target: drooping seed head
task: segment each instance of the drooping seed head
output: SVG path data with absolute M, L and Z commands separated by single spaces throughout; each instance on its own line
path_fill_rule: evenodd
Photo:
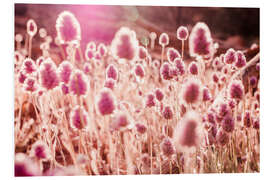
M 183 76 L 185 73 L 185 64 L 181 59 L 177 58 L 176 60 L 175 58 L 174 64 L 177 69 L 178 69 L 179 75 Z
M 190 111 L 185 114 L 183 118 L 177 125 L 174 132 L 173 137 L 175 145 L 178 151 L 187 151 L 195 148 L 200 146 L 202 143 L 204 138 L 203 137 L 203 127 L 201 123 L 201 119 L 198 113 L 197 113 L 193 111 Z
M 73 129 L 80 130 L 84 129 L 88 126 L 89 122 L 89 120 L 88 115 L 83 106 L 77 106 L 79 105 L 75 106 L 72 110 L 70 114 L 70 125 Z
M 167 46 L 169 43 L 169 38 L 168 34 L 164 33 L 162 33 L 159 38 L 159 44 L 163 47 Z
M 167 53 L 167 57 L 169 61 L 169 62 L 174 63 L 175 59 L 177 58 L 181 59 L 181 56 L 178 51 L 174 48 L 168 48 Z
M 208 27 L 205 23 L 201 22 L 198 22 L 193 28 L 190 35 L 189 42 L 189 47 L 190 55 L 194 57 L 199 56 L 203 57 L 208 58 L 212 56 L 214 52 L 213 41 L 211 35 L 211 33 Z
M 229 92 L 230 96 L 232 99 L 236 99 L 238 100 L 242 99 L 242 98 L 244 94 L 244 87 L 242 81 L 238 80 L 234 80 L 230 83 L 229 88 Z
M 74 73 L 72 73 L 70 80 L 69 88 L 71 93 L 78 96 L 83 96 L 87 95 L 89 87 L 89 81 L 85 74 L 80 70 L 76 69 Z
M 190 78 L 192 79 L 188 79 L 188 80 L 183 86 L 181 95 L 183 100 L 187 103 L 185 104 L 194 104 L 198 103 L 201 99 L 201 82 L 197 79 L 196 79 Z
M 112 114 L 114 111 L 116 106 L 115 102 L 115 98 L 111 90 L 107 88 L 103 88 L 105 89 L 102 89 L 98 97 L 97 98 L 96 103 L 96 107 L 99 113 L 103 116 Z
M 163 80 L 171 80 L 173 78 L 170 73 L 170 71 L 171 67 L 169 63 L 165 62 L 166 63 L 163 63 L 160 69 L 160 73 Z
M 65 60 L 59 65 L 58 69 L 59 73 L 60 81 L 65 83 L 67 84 L 69 83 L 72 72 L 73 67 L 71 63 L 66 60 Z
M 180 26 L 177 30 L 177 34 L 176 32 L 177 36 L 177 39 L 182 40 L 187 40 L 189 33 L 187 27 L 183 26 Z
M 56 22 L 56 27 L 57 35 L 59 39 L 61 44 L 68 43 L 73 43 L 77 44 L 81 39 L 81 30 L 80 25 L 74 14 L 68 11 L 64 11 L 59 14 L 57 19 Z
M 170 138 L 166 137 L 165 137 L 161 143 L 160 145 L 160 149 L 163 155 L 167 157 L 168 158 L 169 158 L 176 153 L 176 151 L 174 145 L 171 140 Z
M 136 37 L 136 33 L 128 28 L 126 27 L 121 27 L 119 31 L 117 31 L 113 40 L 112 41 L 111 46 L 111 50 L 112 54 L 115 59 L 125 59 L 131 61 L 137 58 L 138 57 L 139 43 Z
M 163 110 L 162 114 L 165 119 L 172 119 L 173 117 L 173 112 L 171 107 L 169 106 L 165 106 L 163 109 Z
M 50 151 L 46 143 L 40 140 L 36 141 L 32 146 L 31 151 L 31 156 L 36 158 L 40 160 L 45 160 L 45 161 L 50 159 L 51 157 Z
M 43 88 L 47 90 L 51 90 L 55 88 L 59 85 L 59 75 L 58 75 L 56 66 L 54 62 L 49 58 L 48 58 L 41 64 L 39 73 L 39 77 L 40 83 Z
M 203 90 L 203 100 L 204 102 L 209 101 L 212 99 L 211 93 L 210 92 L 208 88 L 206 87 L 204 87 Z
M 151 108 L 152 107 L 156 105 L 155 98 L 155 96 L 151 93 L 150 93 L 146 96 L 145 103 L 145 107 Z
M 194 75 L 198 75 L 198 67 L 197 63 L 193 61 L 193 62 L 190 63 L 188 69 L 190 74 Z
M 16 153 L 15 157 L 15 161 L 14 172 L 15 177 L 33 176 L 40 176 L 41 174 L 40 169 L 39 169 L 37 164 L 23 153 Z
M 107 80 L 109 78 L 111 78 L 117 81 L 118 77 L 118 71 L 116 67 L 117 66 L 115 66 L 112 64 L 111 64 L 107 66 L 106 71 L 106 76 Z
M 103 57 L 107 55 L 107 46 L 106 48 L 105 44 L 101 43 L 98 45 L 98 51 L 102 58 Z
M 236 62 L 237 58 L 235 50 L 232 48 L 231 48 L 227 50 L 224 56 L 224 62 L 227 64 L 232 64 Z
M 234 66 L 238 68 L 241 68 L 246 65 L 246 58 L 243 52 L 241 51 L 237 51 L 236 54 L 237 59 L 236 60 Z
M 37 32 L 37 26 L 34 20 L 33 19 L 29 19 L 27 22 L 27 32 L 29 36 L 33 37 Z

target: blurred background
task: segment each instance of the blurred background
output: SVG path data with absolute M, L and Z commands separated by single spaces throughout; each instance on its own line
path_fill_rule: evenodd
M 88 42 L 92 40 L 109 44 L 114 36 L 115 32 L 122 26 L 127 26 L 136 31 L 139 41 L 147 36 L 153 31 L 159 35 L 163 32 L 169 33 L 170 39 L 170 45 L 180 50 L 180 43 L 176 37 L 176 30 L 181 25 L 187 26 L 190 31 L 197 22 L 202 21 L 208 25 L 215 41 L 219 43 L 220 47 L 220 53 L 222 53 L 228 48 L 232 47 L 236 49 L 245 49 L 249 47 L 254 43 L 259 44 L 259 8 L 243 8 L 187 7 L 146 6 L 116 6 L 94 5 L 73 5 L 51 4 L 15 4 L 15 34 L 20 33 L 25 34 L 26 30 L 26 21 L 31 18 L 35 20 L 39 28 L 45 27 L 49 35 L 54 38 L 56 34 L 55 25 L 56 20 L 59 13 L 65 10 L 72 11 L 80 23 L 82 34 L 82 40 L 81 45 L 83 49 Z M 37 34 L 33 41 L 34 45 L 38 50 L 40 40 Z M 155 51 L 159 51 L 161 47 L 156 47 Z M 158 39 L 157 37 L 156 44 Z

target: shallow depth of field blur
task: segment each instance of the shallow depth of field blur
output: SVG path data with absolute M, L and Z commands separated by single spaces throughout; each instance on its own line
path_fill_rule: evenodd
M 259 8 L 211 8 L 124 6 L 15 4 L 14 65 L 14 82 L 15 92 L 14 111 L 15 160 L 14 165 L 15 176 L 96 175 L 157 174 L 209 173 L 251 173 L 260 172 L 260 101 Z

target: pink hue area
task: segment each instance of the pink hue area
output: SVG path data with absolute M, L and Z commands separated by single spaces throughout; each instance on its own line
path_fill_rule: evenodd
M 173 117 L 173 112 L 171 107 L 169 106 L 165 106 L 163 110 L 163 113 L 162 114 L 165 119 L 172 119 Z
M 149 107 L 150 108 L 156 105 L 155 100 L 155 96 L 152 94 L 148 94 L 146 97 L 146 102 L 145 103 L 146 107 Z
M 79 96 L 84 95 L 86 95 L 88 91 L 88 88 L 89 84 L 87 79 L 83 72 L 79 70 L 76 70 L 74 74 L 73 73 L 70 81 L 69 89 L 70 87 L 70 92 L 71 92 L 75 95 Z
M 174 64 L 175 62 L 175 67 L 177 68 L 180 75 L 183 76 L 185 73 L 185 65 L 183 61 L 179 59 L 175 59 Z
M 245 66 L 246 64 L 246 58 L 242 51 L 237 51 L 236 54 L 237 59 L 234 65 L 238 68 L 241 68 Z
M 237 57 L 236 56 L 235 50 L 231 48 L 230 49 L 229 48 L 224 56 L 224 60 L 226 64 L 233 64 L 236 60 Z
M 102 90 L 100 94 L 100 96 L 97 102 L 97 108 L 100 114 L 104 116 L 107 115 L 112 114 L 114 112 L 115 108 L 115 101 L 111 91 L 110 91 L 106 89 L 107 90 Z
M 156 89 L 155 92 L 155 96 L 158 101 L 162 101 L 164 97 L 164 94 L 161 89 Z
M 176 58 L 180 58 L 181 60 L 181 56 L 177 50 L 173 48 L 169 48 L 167 52 L 167 57 L 170 62 L 173 63 Z
M 241 81 L 239 80 L 235 80 L 230 84 L 229 89 L 229 93 L 231 98 L 240 100 L 240 98 L 241 100 L 244 94 L 244 87 Z
M 110 64 L 106 69 L 106 78 L 111 78 L 115 80 L 119 79 L 118 78 L 118 71 L 116 67 L 114 66 L 116 65 Z
M 137 132 L 141 133 L 139 134 L 144 134 L 145 133 L 147 129 L 145 125 L 140 123 L 138 123 L 135 125 Z
M 183 94 L 183 98 L 187 104 L 193 104 L 198 102 L 200 98 L 200 96 L 201 92 L 200 94 L 201 89 L 200 85 L 197 81 L 193 81 L 193 80 L 189 82 L 188 81 L 184 88 Z
M 189 66 L 189 72 L 193 75 L 198 75 L 198 67 L 197 63 L 193 62 L 191 62 Z
M 171 68 L 169 64 L 165 62 L 166 63 L 163 63 L 160 69 L 160 72 L 162 79 L 167 80 L 171 80 L 172 78 L 171 74 L 170 73 L 170 68 Z
M 59 71 L 60 81 L 65 83 L 68 84 L 70 80 L 70 78 L 72 71 L 73 67 L 68 61 L 64 61 L 59 65 L 59 69 L 58 67 Z
M 188 29 L 184 26 L 180 26 L 177 30 L 177 38 L 180 40 L 187 40 L 189 33 L 188 34 Z
M 115 80 L 111 78 L 110 78 L 106 79 L 106 80 L 104 84 L 104 87 L 108 88 L 112 90 L 114 89 L 115 84 Z
M 212 97 L 211 96 L 209 89 L 206 87 L 204 87 L 203 90 L 203 101 L 207 101 L 211 100 Z
M 176 151 L 174 146 L 171 140 L 172 139 L 170 139 L 166 137 L 167 138 L 164 138 L 160 145 L 161 152 L 162 152 L 164 156 L 169 157 L 170 157 L 174 154 L 175 154 Z
M 136 76 L 141 77 L 139 78 L 143 78 L 145 75 L 144 69 L 142 65 L 138 64 L 135 66 L 135 70 L 134 71 Z
M 169 43 L 169 38 L 168 34 L 164 33 L 163 32 L 160 36 L 159 40 L 159 44 L 162 46 L 167 46 Z
M 80 106 L 76 106 L 72 111 L 70 117 L 70 123 L 72 124 L 70 124 L 72 128 L 80 130 L 84 128 L 88 125 L 88 116 L 84 108 Z
M 46 61 L 41 64 L 41 67 L 39 73 L 40 83 L 42 87 L 48 90 L 54 89 L 54 88 L 58 86 L 59 82 L 59 78 L 57 73 L 56 66 L 52 60 L 47 59 Z

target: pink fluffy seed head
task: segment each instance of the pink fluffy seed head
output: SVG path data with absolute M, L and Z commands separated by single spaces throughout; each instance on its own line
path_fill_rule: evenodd
M 193 111 L 188 111 L 184 116 L 179 122 L 176 127 L 173 135 L 174 143 L 178 151 L 182 151 L 183 152 L 193 150 L 201 145 L 203 141 L 203 126 L 201 123 L 201 118 L 197 112 Z
M 69 87 L 71 93 L 78 96 L 86 96 L 88 92 L 89 86 L 89 81 L 85 74 L 81 71 L 79 70 L 75 70 L 75 71 L 71 76 Z
M 169 43 L 169 38 L 168 34 L 164 33 L 162 33 L 159 38 L 159 44 L 164 47 L 168 45 Z
M 24 91 L 32 93 L 38 90 L 38 85 L 36 81 L 36 78 L 30 76 L 26 78 L 24 82 L 23 87 Z
M 109 115 L 113 113 L 116 107 L 115 98 L 111 90 L 107 88 L 103 88 L 105 89 L 102 89 L 96 101 L 96 107 L 100 115 L 101 114 L 103 116 Z
M 91 52 L 96 52 L 97 49 L 96 46 L 95 42 L 91 41 L 86 45 L 86 49 L 89 50 L 93 51 Z
M 48 146 L 43 141 L 39 140 L 35 142 L 32 146 L 31 151 L 31 155 L 36 158 L 40 160 L 49 160 L 51 156 L 50 153 Z
M 35 63 L 32 59 L 28 58 L 26 58 L 23 62 L 22 67 L 21 67 L 25 74 L 30 75 L 35 75 L 37 72 L 37 68 Z
M 170 70 L 171 68 L 170 63 L 169 65 L 166 61 L 165 63 L 163 63 L 160 69 L 160 73 L 163 80 L 170 80 L 174 77 L 171 76 Z
M 180 58 L 181 60 L 181 56 L 178 51 L 174 48 L 168 48 L 167 53 L 167 57 L 169 61 L 169 62 L 173 63 L 176 58 Z
M 242 99 L 242 98 L 244 94 L 244 87 L 242 81 L 238 80 L 234 80 L 230 83 L 229 88 L 229 90 L 230 98 L 238 100 Z
M 127 27 L 123 27 L 118 31 L 117 31 L 113 40 L 112 39 L 111 47 L 111 51 L 114 58 L 118 60 L 121 59 L 123 59 L 131 61 L 137 58 L 138 57 L 139 43 L 136 37 L 136 33 L 128 28 Z
M 227 114 L 223 119 L 222 122 L 222 126 L 223 130 L 229 133 L 233 131 L 235 127 L 235 122 L 233 116 L 231 114 Z
M 234 49 L 230 48 L 231 49 L 228 49 L 224 56 L 224 62 L 227 64 L 234 64 L 232 63 L 236 62 L 237 56 L 236 58 L 236 53 Z
M 198 66 L 196 62 L 191 62 L 189 65 L 188 70 L 189 68 L 189 73 L 193 75 L 198 75 Z
M 109 78 L 105 80 L 104 87 L 109 88 L 109 89 L 114 90 L 115 84 L 116 83 L 114 79 L 110 78 Z
M 98 45 L 98 51 L 102 58 L 103 57 L 107 55 L 107 46 L 106 48 L 105 44 L 101 43 Z
M 212 79 L 214 83 L 218 83 L 219 81 L 219 77 L 217 73 L 215 71 L 212 75 Z
M 163 109 L 163 110 L 162 114 L 164 118 L 168 120 L 168 119 L 172 119 L 173 117 L 173 112 L 171 107 L 169 106 L 165 106 Z
M 111 78 L 117 81 L 118 77 L 118 71 L 115 65 L 111 64 L 107 66 L 106 71 L 106 76 L 107 80 L 109 78 Z
M 212 124 L 213 124 L 217 123 L 215 121 L 215 117 L 214 112 L 211 112 L 211 111 L 207 113 L 207 121 Z
M 58 75 L 56 66 L 54 62 L 49 58 L 45 60 L 46 61 L 42 63 L 40 67 L 39 76 L 40 83 L 43 88 L 47 90 L 51 90 L 55 88 L 59 85 L 59 75 Z
M 195 79 L 190 79 L 183 85 L 182 92 L 182 99 L 184 100 L 186 104 L 194 104 L 198 103 L 201 99 L 202 98 L 201 87 L 201 82 L 199 80 Z
M 193 27 L 193 28 L 190 35 L 189 42 L 189 47 L 190 55 L 193 57 L 199 56 L 205 58 L 209 58 L 213 56 L 214 50 L 213 42 L 210 31 L 208 27 L 205 23 L 199 22 Z
M 255 88 L 257 84 L 257 80 L 256 76 L 251 76 L 249 80 L 249 83 L 252 88 Z
M 15 177 L 35 176 L 40 176 L 41 174 L 40 170 L 39 170 L 38 166 L 33 160 L 28 157 L 23 153 L 16 153 L 15 158 L 14 169 L 14 173 Z
M 23 72 L 25 71 L 20 71 L 18 77 L 19 84 L 20 82 L 22 85 L 27 77 L 27 75 Z
M 246 64 L 246 58 L 243 52 L 241 51 L 237 51 L 236 53 L 236 57 L 237 57 L 236 61 L 234 65 L 236 66 L 234 67 L 240 68 L 244 67 Z
M 143 134 L 147 131 L 147 127 L 143 124 L 141 123 L 136 123 L 136 125 L 135 126 L 138 133 Z
M 180 26 L 177 30 L 177 34 L 176 32 L 177 36 L 177 39 L 182 40 L 187 40 L 189 33 L 187 27 L 183 26 Z
M 211 93 L 210 92 L 208 88 L 206 87 L 204 87 L 203 90 L 203 100 L 204 102 L 209 101 L 212 99 Z
M 147 95 L 145 101 L 145 107 L 146 107 L 150 108 L 155 106 L 156 104 L 155 100 L 155 96 L 151 93 Z
M 74 14 L 68 11 L 64 11 L 59 14 L 57 19 L 56 22 L 56 26 L 57 36 L 59 39 L 61 44 L 68 43 L 73 43 L 77 44 L 81 39 L 81 30 L 80 25 Z
M 173 142 L 172 144 L 172 140 L 169 138 L 165 137 L 161 143 L 160 145 L 160 149 L 162 153 L 165 157 L 169 158 L 176 153 L 176 152 Z
M 89 123 L 88 115 L 84 108 L 85 107 L 79 106 L 75 106 L 72 110 L 70 114 L 70 125 L 73 129 L 80 130 L 87 128 L 87 127 Z
M 89 62 L 85 62 L 83 66 L 83 72 L 86 74 L 91 74 L 92 70 L 91 64 Z
M 117 131 L 119 131 L 126 130 L 128 126 L 130 123 L 130 118 L 127 113 L 123 112 L 116 112 L 113 118 L 112 117 L 112 121 L 110 125 L 111 125 L 112 130 Z
M 136 64 L 135 66 L 134 73 L 136 77 L 143 78 L 145 76 L 145 72 L 143 66 L 140 64 Z
M 62 93 L 65 95 L 69 94 L 69 88 L 66 84 L 62 83 L 61 83 L 60 87 L 61 86 Z
M 175 58 L 174 64 L 176 68 L 177 68 L 180 75 L 183 76 L 185 73 L 185 64 L 181 59 L 177 58 L 176 60 Z
M 59 73 L 60 81 L 65 83 L 67 84 L 69 83 L 72 72 L 73 67 L 71 63 L 70 63 L 66 60 L 65 60 L 59 65 L 58 69 Z
M 145 60 L 148 54 L 147 50 L 145 50 L 147 49 L 142 46 L 139 46 L 139 58 L 143 60 L 144 58 Z
M 31 19 L 27 21 L 27 32 L 29 36 L 33 37 L 37 32 L 37 25 L 33 19 Z
M 161 102 L 163 100 L 164 96 L 164 94 L 162 90 L 158 88 L 155 90 L 155 96 L 157 100 Z
M 85 56 L 87 61 L 91 61 L 94 57 L 95 53 L 96 52 L 90 49 L 86 49 L 85 52 Z
M 230 111 L 229 106 L 225 103 L 221 103 L 219 106 L 218 113 L 220 114 L 217 114 L 221 117 L 223 117 L 229 113 L 230 113 Z

